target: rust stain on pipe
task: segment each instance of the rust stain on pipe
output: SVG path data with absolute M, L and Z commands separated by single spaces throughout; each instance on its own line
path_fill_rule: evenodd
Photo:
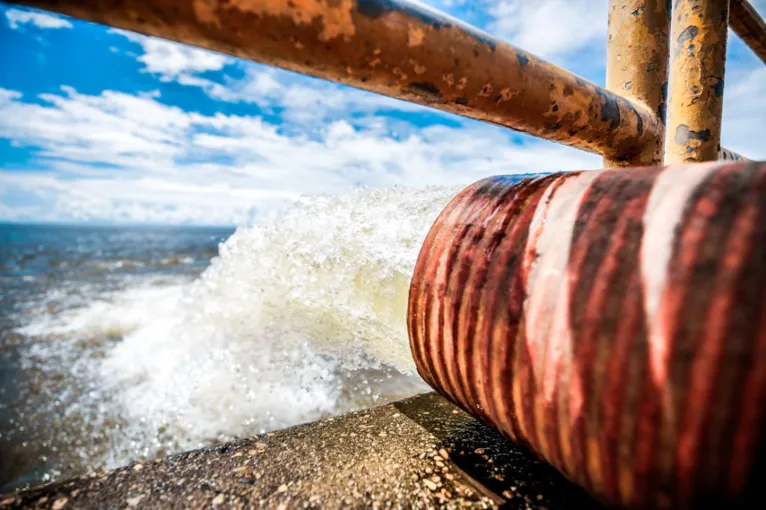
M 728 20 L 728 0 L 675 0 L 671 38 L 670 87 L 665 148 L 665 162 L 669 164 L 675 163 L 713 161 L 718 159 L 720 146 Z
M 730 7 L 729 24 L 732 29 L 751 49 L 766 65 L 766 23 L 753 6 L 746 0 L 730 0 Z
M 606 88 L 635 101 L 643 103 L 655 113 L 664 128 L 667 92 L 670 16 L 667 0 L 610 0 L 609 5 Z M 608 167 L 618 166 L 661 164 L 663 155 L 664 129 L 645 150 L 632 157 L 605 158 L 604 165 Z
M 766 468 L 766 264 L 766 163 L 749 162 L 650 167 L 558 174 L 518 182 L 511 177 L 493 177 L 476 183 L 459 194 L 437 218 L 420 253 L 410 288 L 408 318 L 411 348 L 420 375 L 447 398 L 524 444 L 607 504 L 635 508 L 730 508 L 764 499 L 761 476 Z
M 662 129 L 654 112 L 643 104 L 635 103 L 458 21 L 426 7 L 398 0 L 25 0 L 20 3 L 64 13 L 87 20 L 174 40 L 307 74 L 500 125 L 614 158 L 632 158 L 654 144 Z

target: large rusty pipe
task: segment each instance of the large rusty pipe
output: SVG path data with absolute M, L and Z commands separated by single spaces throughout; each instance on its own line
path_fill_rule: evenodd
M 670 14 L 667 0 L 609 0 L 606 86 L 609 90 L 646 105 L 655 113 L 664 127 L 665 119 L 668 67 Z M 629 158 L 605 158 L 604 167 L 620 166 L 661 164 L 663 156 L 664 129 L 645 150 Z
M 673 8 L 671 34 L 671 49 L 667 125 L 665 147 L 665 162 L 669 164 L 711 161 L 719 159 L 728 23 L 729 0 L 675 0 Z
M 766 23 L 752 5 L 746 0 L 730 0 L 730 4 L 729 25 L 732 29 L 751 49 L 766 65 Z
M 25 0 L 24 4 L 70 15 L 83 19 L 177 41 L 296 71 L 496 124 L 613 158 L 630 158 L 654 144 L 662 129 L 653 110 L 635 103 L 428 7 L 398 0 Z
M 514 184 L 515 180 L 497 176 L 476 183 L 459 194 L 437 218 L 419 254 L 410 289 L 408 323 L 412 351 L 420 375 L 444 396 L 533 450 L 602 501 L 622 507 L 665 508 L 730 508 L 764 500 L 761 476 L 766 468 L 766 264 L 766 163 L 717 163 L 670 167 L 645 167 L 549 175 Z

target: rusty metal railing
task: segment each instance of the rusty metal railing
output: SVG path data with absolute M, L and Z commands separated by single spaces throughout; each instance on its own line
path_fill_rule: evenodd
M 729 24 L 732 29 L 753 51 L 766 65 L 766 24 L 762 18 L 747 0 L 730 0 L 730 5 Z
M 701 25 L 688 8 L 690 0 L 676 0 L 672 10 L 682 17 L 671 27 L 667 0 L 610 0 L 607 88 L 601 87 L 438 11 L 402 0 L 243 0 L 236 2 L 213 0 L 19 0 L 23 4 L 46 9 L 92 21 L 213 50 L 329 80 L 495 124 L 603 155 L 608 166 L 655 164 L 665 161 L 705 161 L 723 156 L 738 159 L 742 157 L 719 146 L 728 0 L 695 0 L 694 5 L 719 18 Z M 731 26 L 763 59 L 766 36 L 763 20 L 745 0 L 731 0 Z M 671 94 L 666 96 L 671 40 L 673 48 L 670 67 Z M 692 76 L 701 71 L 715 78 L 693 81 Z M 665 136 L 666 102 L 669 130 Z

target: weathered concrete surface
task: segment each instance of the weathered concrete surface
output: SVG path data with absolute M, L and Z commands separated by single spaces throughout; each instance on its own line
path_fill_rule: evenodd
M 251 508 L 434 508 L 597 508 L 601 507 L 551 468 L 433 392 L 383 407 L 307 424 L 213 448 L 189 452 L 148 463 L 136 464 L 107 473 L 99 472 L 71 481 L 49 485 L 14 495 L 0 496 L 0 508 L 63 508 Z

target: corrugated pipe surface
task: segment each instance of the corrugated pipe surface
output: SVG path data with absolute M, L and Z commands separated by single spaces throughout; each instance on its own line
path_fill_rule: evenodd
M 606 503 L 627 507 L 687 508 L 693 506 L 727 508 L 752 501 L 756 479 L 766 466 L 766 163 L 747 162 L 635 168 L 549 175 L 513 184 L 507 177 L 488 178 L 467 188 L 451 202 L 432 227 L 419 256 L 410 291 L 408 324 L 412 350 L 420 375 L 446 397 L 515 440 L 523 443 Z

